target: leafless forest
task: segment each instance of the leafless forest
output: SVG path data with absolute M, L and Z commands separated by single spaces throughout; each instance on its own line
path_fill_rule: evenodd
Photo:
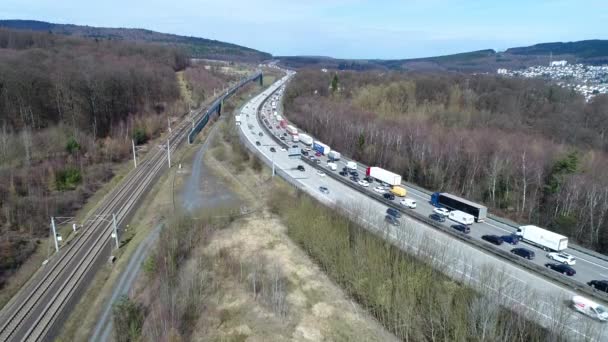
M 70 216 L 105 182 L 112 177 L 116 163 L 130 157 L 131 138 L 142 144 L 158 136 L 166 128 L 168 116 L 178 116 L 188 111 L 188 101 L 194 106 L 213 94 L 213 89 L 222 87 L 229 80 L 223 75 L 197 67 L 188 67 L 189 61 L 182 52 L 157 45 L 74 38 L 51 34 L 6 30 L 2 29 L 0 33 L 0 289 L 6 279 L 36 248 L 38 243 L 49 235 L 49 219 L 51 215 Z M 186 88 L 197 97 L 184 99 L 179 86 Z
M 494 213 L 525 223 L 537 224 L 567 235 L 579 243 L 602 252 L 608 251 L 608 182 L 606 176 L 608 141 L 608 96 L 598 96 L 589 104 L 576 93 L 538 80 L 508 79 L 488 75 L 385 73 L 372 72 L 331 74 L 318 71 L 302 71 L 287 89 L 285 108 L 288 118 L 335 149 L 369 164 L 383 167 L 402 174 L 406 180 L 420 185 L 428 189 L 455 193 L 488 205 Z

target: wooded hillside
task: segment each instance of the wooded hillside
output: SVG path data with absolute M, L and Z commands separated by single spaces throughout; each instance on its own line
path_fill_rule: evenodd
M 359 73 L 342 72 L 336 75 L 314 71 L 306 71 L 298 74 L 286 91 L 286 116 L 297 124 L 337 150 L 372 165 L 377 165 L 402 174 L 405 179 L 434 191 L 448 191 L 488 205 L 494 213 L 512 218 L 522 223 L 539 224 L 569 236 L 580 243 L 603 252 L 608 251 L 608 181 L 605 176 L 608 165 L 608 96 L 598 96 L 588 103 L 576 93 L 535 80 L 499 78 L 485 75 L 377 73 L 373 72 Z
M 49 216 L 70 216 L 83 206 L 87 199 L 113 175 L 116 163 L 131 157 L 131 138 L 140 144 L 156 137 L 166 128 L 168 116 L 178 116 L 188 111 L 188 105 L 180 96 L 180 83 L 189 89 L 197 101 L 193 106 L 213 95 L 213 88 L 220 89 L 229 79 L 200 67 L 185 69 L 190 62 L 181 51 L 151 44 L 87 40 L 82 38 L 72 38 L 46 33 L 0 30 L 0 289 L 6 279 L 49 235 Z

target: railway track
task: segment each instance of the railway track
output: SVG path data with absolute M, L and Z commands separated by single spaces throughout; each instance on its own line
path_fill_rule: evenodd
M 106 220 L 94 220 L 91 225 L 79 231 L 78 235 L 30 279 L 26 284 L 4 307 L 0 313 L 0 341 L 39 341 L 48 339 L 53 332 L 53 327 L 70 301 L 77 299 L 75 295 L 88 284 L 87 280 L 95 270 L 93 266 L 103 260 L 102 256 L 109 256 L 113 245 L 112 224 Z M 99 207 L 91 214 L 91 218 L 109 216 L 114 213 L 119 226 L 127 220 L 153 183 L 167 167 L 166 150 L 154 147 L 154 151 L 150 152 L 142 162 L 123 179 L 119 185 L 103 198 Z M 185 141 L 190 129 L 190 122 L 184 119 L 168 136 L 172 153 Z M 197 116 L 198 119 L 208 113 L 202 109 Z

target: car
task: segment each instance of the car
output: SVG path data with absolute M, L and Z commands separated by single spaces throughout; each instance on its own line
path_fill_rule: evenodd
M 324 186 L 320 186 L 319 188 L 320 192 L 325 193 L 323 194 L 327 194 L 329 193 L 329 189 L 328 188 Z
M 292 148 L 298 148 L 298 146 L 294 144 L 293 146 L 292 144 Z
M 286 150 L 287 152 L 287 149 L 283 147 L 281 147 L 281 151 L 285 152 Z
M 373 177 L 367 176 L 363 178 L 365 179 L 364 180 L 368 182 L 369 183 L 373 183 L 374 179 Z
M 553 252 L 547 254 L 547 258 L 571 266 L 576 264 L 576 260 L 575 257 L 567 253 L 561 252 Z
M 608 281 L 606 280 L 592 280 L 590 281 L 586 284 L 594 289 L 605 292 L 608 292 Z
M 285 137 L 284 136 L 280 136 L 280 140 L 285 140 Z
M 357 176 L 358 178 L 358 172 L 356 171 L 350 171 L 350 174 L 354 176 Z
M 508 243 L 512 245 L 517 245 L 519 242 L 520 241 L 519 236 L 515 235 L 505 235 L 500 237 L 502 238 L 503 242 Z
M 263 136 L 263 133 L 261 132 L 260 131 L 258 135 L 261 137 Z
M 320 159 L 316 159 L 315 162 L 317 165 L 321 163 L 321 160 Z
M 322 171 L 319 170 L 316 172 L 318 176 L 323 177 L 325 177 L 326 174 Z
M 270 147 L 270 151 L 272 152 L 276 152 L 276 149 L 274 147 Z
M 320 157 L 322 154 L 320 152 L 316 152 L 315 155 L 316 157 Z
M 298 165 L 297 168 L 297 170 L 304 172 L 305 170 L 304 166 L 302 165 Z
M 486 241 L 495 245 L 502 245 L 503 241 L 501 237 L 496 235 L 483 235 L 481 238 Z
M 313 162 L 317 159 L 313 156 L 310 156 L 309 159 L 309 160 Z
M 309 153 L 306 151 L 301 151 L 301 154 L 305 156 L 308 156 Z
M 369 183 L 367 181 L 363 180 L 359 180 L 357 183 L 362 186 L 364 187 L 368 187 L 369 185 Z
M 312 151 L 309 147 L 305 147 L 304 150 L 308 152 Z
M 435 213 L 442 216 L 449 216 L 449 210 L 448 210 L 445 208 L 434 208 L 433 211 Z
M 576 271 L 571 267 L 565 264 L 559 263 L 547 263 L 546 262 L 545 267 L 549 268 L 557 272 L 570 276 L 576 275 Z
M 434 213 L 429 215 L 429 218 L 435 221 L 441 222 L 445 222 L 446 220 L 445 216 Z
M 350 180 L 354 182 L 357 182 L 358 180 L 358 178 L 353 176 L 349 177 Z
M 387 208 L 386 213 L 389 215 L 393 216 L 397 218 L 400 218 L 402 216 L 400 212 L 397 210 L 393 208 Z
M 280 125 L 279 127 L 277 124 L 276 129 L 280 129 Z
M 395 198 L 394 194 L 390 193 L 384 193 L 383 196 L 386 199 L 390 200 L 394 200 Z
M 386 215 L 385 218 L 385 222 L 386 222 L 394 226 L 399 226 L 400 224 L 400 223 L 396 217 L 390 215 Z
M 385 189 L 383 187 L 377 186 L 374 188 L 375 193 L 376 192 L 382 194 L 386 193 Z
M 341 171 L 340 170 L 339 175 L 343 176 L 347 176 L 347 173 L 343 171 Z
M 258 141 L 256 141 L 256 145 L 259 146 L 262 144 Z
M 465 234 L 469 234 L 470 232 L 470 227 L 466 225 L 459 224 L 457 225 L 453 225 L 450 227 L 461 232 Z
M 417 206 L 416 201 L 412 199 L 408 198 L 405 198 L 400 201 L 400 204 L 406 207 L 411 209 L 415 209 Z
M 530 260 L 534 259 L 535 257 L 535 253 L 532 251 L 528 249 L 524 248 L 515 248 L 511 250 L 511 253 L 527 259 Z
M 283 136 L 286 137 L 287 137 L 288 134 L 287 133 L 283 133 Z

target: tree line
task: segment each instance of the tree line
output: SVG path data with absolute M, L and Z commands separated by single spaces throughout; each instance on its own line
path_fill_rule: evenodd
M 376 165 L 402 174 L 404 179 L 434 191 L 447 191 L 488 205 L 494 213 L 525 223 L 537 224 L 567 235 L 577 242 L 602 252 L 608 251 L 608 180 L 604 177 L 607 161 L 608 96 L 597 96 L 590 103 L 574 92 L 537 80 L 501 78 L 489 75 L 355 72 L 343 72 L 336 76 L 315 71 L 305 71 L 298 74 L 286 91 L 285 109 L 287 117 L 337 150 L 371 165 Z

